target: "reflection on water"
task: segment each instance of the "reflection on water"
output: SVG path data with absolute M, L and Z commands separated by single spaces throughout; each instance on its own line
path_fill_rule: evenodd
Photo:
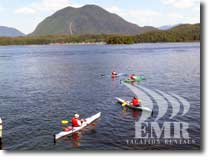
M 122 112 L 124 115 L 127 114 L 131 113 L 134 120 L 137 121 L 139 119 L 141 112 L 137 110 L 133 110 L 126 107 L 123 107 Z
M 81 132 L 77 132 L 73 134 L 72 133 L 73 147 L 77 147 L 75 148 L 80 147 L 80 139 L 82 135 L 82 133 Z

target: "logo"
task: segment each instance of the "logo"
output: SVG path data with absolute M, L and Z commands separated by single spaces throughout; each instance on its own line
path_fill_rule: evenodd
M 190 109 L 190 103 L 184 98 L 176 94 L 172 93 L 167 93 L 157 89 L 153 90 L 147 88 L 136 84 L 133 85 L 125 83 L 123 84 L 130 89 L 141 101 L 141 106 L 148 108 L 153 111 L 142 111 L 140 118 L 135 123 L 135 135 L 134 139 L 127 140 L 127 144 L 173 144 L 171 143 L 180 144 L 192 144 L 195 142 L 190 138 L 189 131 L 189 123 L 180 120 L 176 120 L 178 116 L 180 118 L 188 113 Z

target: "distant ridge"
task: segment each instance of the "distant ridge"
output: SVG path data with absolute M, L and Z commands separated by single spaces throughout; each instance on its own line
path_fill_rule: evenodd
M 181 24 L 176 24 L 174 25 L 164 25 L 157 28 L 160 30 L 168 30 Z
M 197 24 L 182 24 L 175 26 L 170 29 L 172 31 L 181 31 L 185 32 L 186 31 L 191 31 L 189 32 L 193 31 L 191 32 L 195 31 L 200 32 L 200 23 L 195 23 Z
M 159 29 L 152 26 L 143 26 L 145 27 L 141 27 L 143 28 L 142 33 L 154 31 L 160 30 Z
M 49 35 L 72 34 L 136 34 L 150 31 L 157 30 L 156 28 L 150 26 L 148 27 L 139 27 L 138 25 L 128 22 L 119 16 L 115 14 L 111 13 L 100 7 L 95 5 L 86 5 L 80 8 L 67 7 L 58 11 L 45 19 L 40 23 L 38 25 L 34 31 L 31 35 Z
M 144 33 L 133 36 L 125 36 L 127 37 L 121 36 L 111 36 L 107 41 L 108 44 L 130 44 L 135 43 L 162 42 L 199 42 L 200 40 L 201 31 L 200 30 L 200 23 L 196 23 L 198 24 L 182 24 L 172 28 L 168 30 L 158 30 Z
M 0 37 L 11 37 L 24 36 L 25 34 L 18 30 L 14 28 L 4 26 L 0 26 Z

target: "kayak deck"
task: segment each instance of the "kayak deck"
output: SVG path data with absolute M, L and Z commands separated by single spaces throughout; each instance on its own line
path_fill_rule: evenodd
M 131 109 L 145 111 L 152 112 L 152 110 L 147 107 L 139 106 L 135 106 L 131 105 L 129 101 L 126 101 L 120 98 L 116 97 L 117 102 L 121 104 L 126 103 L 126 107 L 130 108 Z
M 73 127 L 72 130 L 68 131 L 62 131 L 56 134 L 54 134 L 54 142 L 57 142 L 55 141 L 61 138 L 72 134 L 81 130 L 93 122 L 99 118 L 100 118 L 101 114 L 101 112 L 98 113 L 90 117 L 85 119 L 85 123 L 84 121 L 80 127 Z

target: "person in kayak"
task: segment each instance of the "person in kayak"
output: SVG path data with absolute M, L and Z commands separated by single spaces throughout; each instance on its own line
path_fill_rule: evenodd
M 112 76 L 117 76 L 117 72 L 113 70 L 112 72 Z
M 132 80 L 135 80 L 136 77 L 135 74 L 131 74 L 129 78 Z
M 138 99 L 139 98 L 133 97 L 132 102 L 131 102 L 133 106 L 140 106 L 140 103 Z
M 71 121 L 72 121 L 72 125 L 73 127 L 77 127 L 81 126 L 82 122 L 83 121 L 79 119 L 79 114 L 75 114 Z

